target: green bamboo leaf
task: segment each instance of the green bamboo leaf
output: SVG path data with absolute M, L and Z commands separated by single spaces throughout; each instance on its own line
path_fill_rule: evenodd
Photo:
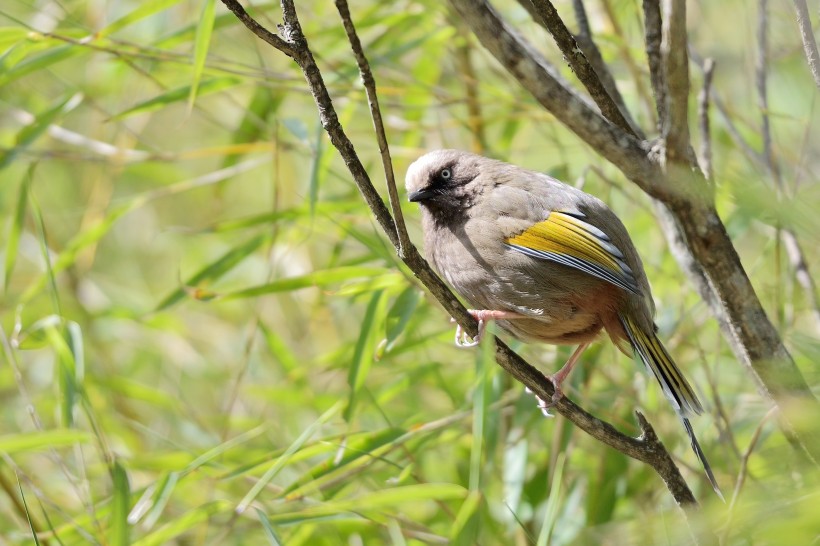
M 183 475 L 192 472 L 209 463 L 214 459 L 219 457 L 230 450 L 249 441 L 263 433 L 267 427 L 263 426 L 258 426 L 239 435 L 227 441 L 223 442 L 202 454 L 188 464 L 186 466 L 182 472 Z
M 380 511 L 394 507 L 421 502 L 440 501 L 464 499 L 468 496 L 468 491 L 460 485 L 447 483 L 424 483 L 385 489 L 358 495 L 354 498 L 342 500 L 327 501 L 321 505 L 313 506 L 303 509 L 297 514 L 288 514 L 285 519 L 289 519 L 296 515 L 303 517 L 317 517 L 333 515 L 351 511 L 359 512 L 374 511 Z M 270 520 L 274 522 L 281 520 L 276 516 L 271 516 Z
M 529 442 L 525 436 L 513 442 L 506 442 L 504 446 L 503 463 L 503 495 L 506 503 L 512 515 L 518 513 L 522 500 L 523 487 L 529 478 L 527 472 L 527 467 L 529 459 Z M 528 400 L 529 404 L 527 409 L 531 411 L 532 400 Z
M 36 164 L 32 164 L 28 170 L 20 185 L 15 213 L 11 223 L 9 234 L 6 245 L 5 265 L 4 272 L 4 289 L 7 293 L 9 284 L 16 263 L 17 253 L 25 219 L 26 206 L 28 201 L 28 194 L 33 176 L 33 172 Z
M 304 472 L 303 476 L 285 490 L 286 498 L 301 498 L 313 494 L 327 484 L 338 480 L 340 476 L 350 476 L 368 467 L 375 460 L 379 459 L 399 444 L 395 442 L 405 434 L 404 430 L 389 428 L 370 433 L 365 433 L 346 437 L 345 449 L 340 457 L 337 449 L 330 453 L 325 460 Z
M 117 114 L 112 116 L 111 120 L 120 120 L 133 115 L 157 110 L 174 103 L 186 100 L 191 95 L 192 89 L 192 85 L 186 85 L 166 92 L 140 103 Z M 200 96 L 220 91 L 235 86 L 241 82 L 238 78 L 230 77 L 222 77 L 202 81 L 197 89 Z
M 416 309 L 419 303 L 421 294 L 417 288 L 413 286 L 408 286 L 396 299 L 388 312 L 386 323 L 386 338 L 383 352 L 389 352 L 395 344 L 398 338 L 404 330 Z
M 282 279 L 261 285 L 222 295 L 222 299 L 234 299 L 254 297 L 267 294 L 290 291 L 310 287 L 322 287 L 355 278 L 375 276 L 384 273 L 389 270 L 381 268 L 361 266 L 345 266 L 331 269 L 317 271 L 306 275 Z
M 165 10 L 180 2 L 180 0 L 151 0 L 138 3 L 138 7 L 124 16 L 116 20 L 96 33 L 96 38 L 102 38 L 110 35 L 148 17 Z
M 41 431 L 4 435 L 0 437 L 0 452 L 12 455 L 16 453 L 42 451 L 91 441 L 93 437 L 87 432 L 74 429 L 51 429 Z
M 172 32 L 152 44 L 156 48 L 164 50 L 173 50 L 181 46 L 186 46 L 195 38 L 198 27 L 198 22 L 194 23 L 192 22 L 178 26 L 174 26 Z M 232 13 L 229 12 L 216 15 L 213 27 L 215 31 L 222 28 L 235 26 L 236 22 L 236 16 Z M 264 3 L 254 4 L 255 11 L 260 12 L 268 8 L 273 8 L 278 7 L 278 4 L 268 2 Z
M 309 209 L 305 206 L 291 208 L 275 211 L 266 212 L 247 217 L 225 220 L 214 224 L 203 231 L 210 232 L 221 232 L 245 229 L 256 226 L 297 220 L 308 217 Z M 344 214 L 361 210 L 361 204 L 353 201 L 331 202 L 326 201 L 317 205 L 316 213 L 331 218 Z
M 473 422 L 469 485 L 470 491 L 480 491 L 482 482 L 483 457 L 486 449 L 485 442 L 486 423 L 490 398 L 490 370 L 494 367 L 495 357 L 494 323 L 490 322 L 487 327 L 476 355 L 476 383 L 473 394 Z
M 256 508 L 257 517 L 258 517 L 268 539 L 270 544 L 274 546 L 281 546 L 284 544 L 279 537 L 273 528 L 272 524 L 268 519 L 266 515 L 260 508 Z
M 64 41 L 59 41 L 46 39 L 50 46 L 44 53 L 36 53 L 17 63 L 13 66 L 0 72 L 0 88 L 4 87 L 18 79 L 33 73 L 40 73 L 52 65 L 56 64 L 71 57 L 83 54 L 87 54 L 91 50 L 87 48 L 83 48 L 72 45 L 63 45 Z M 38 50 L 41 48 L 40 42 L 35 44 Z M 28 49 L 23 47 L 24 50 Z
M 169 411 L 177 410 L 179 406 L 179 399 L 174 395 L 163 390 L 157 385 L 149 385 L 141 383 L 130 378 L 119 375 L 115 375 L 102 378 L 97 378 L 95 382 L 119 397 L 148 403 L 157 409 Z
M 371 298 L 361 325 L 359 337 L 356 344 L 352 361 L 349 368 L 348 377 L 348 384 L 350 388 L 350 392 L 347 405 L 343 415 L 344 419 L 349 422 L 352 418 L 362 386 L 363 386 L 373 361 L 375 345 L 376 323 L 384 314 L 380 312 L 383 308 L 384 292 L 380 290 L 374 293 Z
M 17 484 L 20 495 L 22 501 L 25 514 L 28 525 L 33 539 L 36 546 L 40 546 L 39 537 L 32 518 L 22 486 L 19 479 L 19 475 L 15 472 L 15 476 L 17 480 Z
M 0 27 L 0 52 L 5 52 L 10 47 L 19 42 L 23 41 L 29 35 L 30 31 L 23 27 Z
M 29 301 L 42 290 L 49 278 L 49 274 L 57 275 L 75 263 L 80 252 L 89 246 L 95 244 L 110 231 L 114 224 L 124 215 L 154 200 L 174 195 L 223 180 L 229 173 L 210 173 L 204 176 L 190 180 L 185 180 L 150 192 L 139 194 L 128 202 L 113 208 L 108 215 L 94 223 L 86 229 L 71 239 L 49 269 L 48 274 L 39 276 L 26 290 L 20 298 L 21 302 L 25 303 Z M 236 171 L 238 167 L 248 168 L 254 166 L 255 162 L 249 161 L 227 171 Z
M 558 512 L 561 500 L 561 486 L 562 478 L 566 456 L 564 450 L 558 454 L 554 472 L 552 476 L 550 489 L 541 530 L 538 537 L 537 546 L 547 546 L 550 542 L 550 538 L 553 531 L 558 522 Z
M 109 527 L 110 531 L 109 540 L 109 544 L 116 546 L 126 546 L 130 544 L 129 539 L 129 533 L 130 527 L 128 521 L 128 516 L 130 508 L 130 496 L 131 494 L 128 476 L 125 470 L 119 462 L 115 461 L 111 468 L 113 495 Z
M 337 402 L 308 427 L 303 432 L 273 464 L 246 495 L 239 504 L 236 509 L 236 513 L 242 513 L 247 509 L 257 496 L 290 460 L 293 454 L 300 450 L 304 443 L 316 433 L 320 427 L 336 415 L 341 407 L 341 402 Z
M 45 224 L 39 204 L 33 195 L 29 194 L 29 200 L 31 211 L 37 230 L 37 237 L 39 244 L 43 262 L 45 266 L 44 282 L 47 282 L 49 286 L 49 295 L 51 299 L 53 309 L 58 316 L 62 316 L 60 309 L 59 295 L 56 283 L 56 276 L 51 259 L 51 254 L 48 247 Z
M 231 143 L 236 144 L 252 142 L 261 138 L 270 138 L 265 133 L 269 130 L 267 121 L 270 116 L 277 112 L 285 97 L 285 93 L 274 93 L 272 89 L 261 85 L 255 87 L 254 93 L 248 105 L 244 110 L 243 119 L 233 133 Z M 223 162 L 222 169 L 233 165 L 239 160 L 240 154 L 233 154 L 227 156 Z
M 137 206 L 136 202 L 115 208 L 110 214 L 73 238 L 67 243 L 65 248 L 51 266 L 46 275 L 42 275 L 26 289 L 20 298 L 21 302 L 25 303 L 38 294 L 49 280 L 49 273 L 56 276 L 74 263 L 78 254 L 85 248 L 99 241 L 110 229 L 119 218 Z
M 22 128 L 18 133 L 15 140 L 15 145 L 10 150 L 2 152 L 0 156 L 0 170 L 9 165 L 16 157 L 21 152 L 28 148 L 59 118 L 79 105 L 82 101 L 83 97 L 81 93 L 75 93 L 64 97 L 53 103 L 50 108 L 36 116 L 34 121 L 30 124 Z
M 619 497 L 618 488 L 622 482 L 628 468 L 628 458 L 622 454 L 611 451 L 607 449 L 605 453 L 602 451 L 599 469 L 595 474 L 595 479 L 585 496 L 587 519 L 591 525 L 597 525 L 604 524 L 612 520 Z
M 82 387 L 78 381 L 77 368 L 71 348 L 65 338 L 63 328 L 50 327 L 45 332 L 50 345 L 56 354 L 59 365 L 58 375 L 61 398 L 61 411 L 63 426 L 74 427 L 74 409 Z
M 455 546 L 472 546 L 478 542 L 480 515 L 479 511 L 484 501 L 483 497 L 480 491 L 472 490 L 467 496 L 461 506 L 451 527 L 450 534 L 451 543 Z
M 380 490 L 358 496 L 348 501 L 344 501 L 338 504 L 350 509 L 360 506 L 366 509 L 381 509 L 393 506 L 398 506 L 419 501 L 464 499 L 468 493 L 461 485 L 447 483 L 423 483 Z
M 265 340 L 268 349 L 274 358 L 288 374 L 288 378 L 292 380 L 304 376 L 304 368 L 282 338 L 272 329 L 265 324 L 260 322 L 259 326 Z
M 205 0 L 197 30 L 195 41 L 192 83 L 190 87 L 190 92 L 188 100 L 188 104 L 189 112 L 193 107 L 203 72 L 213 30 L 215 11 L 215 0 Z
M 336 153 L 335 147 L 329 147 L 324 145 L 326 136 L 322 124 L 317 124 L 309 186 L 309 209 L 312 217 L 315 213 L 319 197 L 320 188 L 323 184 L 330 166 L 330 163 Z M 354 114 L 359 109 L 355 101 L 350 101 L 344 109 L 339 112 L 339 120 L 342 126 L 348 126 Z
M 309 206 L 310 216 L 314 215 L 318 200 L 319 188 L 327 170 L 327 156 L 324 151 L 324 131 L 320 122 L 316 127 L 316 135 L 313 153 L 309 183 Z
M 132 543 L 133 546 L 161 546 L 167 544 L 173 543 L 175 538 L 208 519 L 217 514 L 228 512 L 231 506 L 228 500 L 219 500 L 210 502 L 193 509 L 174 519 L 156 531 Z
M 164 310 L 185 298 L 191 291 L 191 287 L 197 287 L 204 282 L 217 280 L 229 272 L 268 240 L 270 236 L 266 233 L 252 238 L 239 246 L 232 248 L 213 262 L 207 265 L 186 280 L 183 285 L 164 298 L 156 307 L 155 311 Z
M 152 504 L 143 522 L 143 526 L 148 529 L 153 528 L 161 515 L 171 496 L 179 480 L 180 476 L 178 472 L 166 472 L 163 476 L 153 494 L 151 500 Z M 129 514 L 129 523 L 134 524 L 134 514 Z

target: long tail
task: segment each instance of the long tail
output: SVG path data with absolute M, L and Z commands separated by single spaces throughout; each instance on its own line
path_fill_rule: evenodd
M 661 386 L 666 397 L 672 404 L 681 420 L 690 439 L 692 449 L 700 461 L 713 488 L 720 498 L 724 499 L 707 459 L 699 444 L 689 421 L 687 417 L 703 413 L 703 408 L 692 388 L 686 380 L 663 345 L 654 332 L 646 333 L 629 316 L 621 315 L 620 321 L 635 351 L 646 366 L 656 378 Z

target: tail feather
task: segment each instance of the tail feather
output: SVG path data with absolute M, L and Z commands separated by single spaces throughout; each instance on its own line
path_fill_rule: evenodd
M 693 390 L 680 371 L 663 345 L 654 333 L 646 334 L 629 316 L 620 316 L 621 322 L 634 349 L 646 366 L 659 382 L 666 396 L 676 409 L 684 416 L 703 413 L 703 408 Z
M 725 502 L 725 499 L 722 493 L 708 461 L 697 440 L 688 418 L 680 416 L 682 422 L 690 439 L 691 446 L 701 463 L 704 469 L 708 479 L 715 492 L 721 500 Z
M 713 488 L 720 498 L 724 499 L 707 459 L 699 444 L 687 416 L 703 413 L 703 408 L 692 388 L 683 376 L 671 357 L 654 332 L 647 333 L 636 324 L 630 317 L 621 315 L 620 320 L 632 346 L 642 361 L 656 378 L 661 386 L 666 397 L 673 405 L 683 424 L 691 443 L 691 447 L 700 461 Z

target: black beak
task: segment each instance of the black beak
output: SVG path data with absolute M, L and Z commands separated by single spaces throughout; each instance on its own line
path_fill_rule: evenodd
M 421 202 L 431 198 L 435 195 L 435 191 L 429 188 L 423 188 L 423 189 L 413 192 L 408 195 L 409 202 Z

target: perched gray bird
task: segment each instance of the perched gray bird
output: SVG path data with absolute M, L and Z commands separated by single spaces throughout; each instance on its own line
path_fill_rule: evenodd
M 496 320 L 499 327 L 521 341 L 579 345 L 565 365 L 550 378 L 556 388 L 552 402 L 539 401 L 545 410 L 562 397 L 561 384 L 588 345 L 604 330 L 616 345 L 629 355 L 633 349 L 655 377 L 682 421 L 695 451 L 715 491 L 722 496 L 709 464 L 693 432 L 688 416 L 704 411 L 696 395 L 655 333 L 653 301 L 642 263 L 622 222 L 601 200 L 546 175 L 470 153 L 456 150 L 438 150 L 422 156 L 410 166 L 405 177 L 409 200 L 421 204 L 426 256 L 432 266 L 474 309 L 469 311 L 479 322 L 479 337 L 487 320 Z M 457 344 L 471 344 L 458 329 L 456 336 Z

